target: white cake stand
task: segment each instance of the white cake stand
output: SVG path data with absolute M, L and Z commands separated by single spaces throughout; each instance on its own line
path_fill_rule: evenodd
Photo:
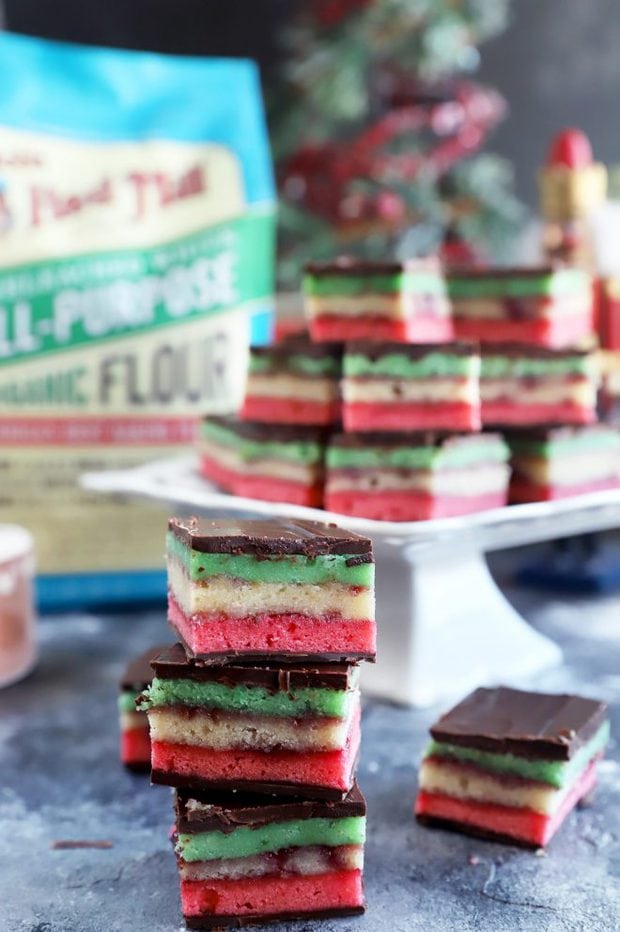
M 493 510 L 462 518 L 400 523 L 351 518 L 312 508 L 235 497 L 221 492 L 198 475 L 195 457 L 176 457 L 129 470 L 86 473 L 81 484 L 91 491 L 149 498 L 188 512 L 217 516 L 272 516 L 333 521 L 373 539 L 377 565 L 378 662 L 365 665 L 363 685 L 367 693 L 399 703 L 425 706 L 463 694 L 480 684 L 501 682 L 513 684 L 561 661 L 560 647 L 531 628 L 506 599 L 491 577 L 484 554 L 489 551 L 620 526 L 620 490 L 594 493 L 552 503 L 522 505 Z

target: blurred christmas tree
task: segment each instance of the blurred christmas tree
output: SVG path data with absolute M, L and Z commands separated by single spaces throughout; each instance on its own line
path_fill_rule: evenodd
M 504 100 L 493 90 L 476 85 L 466 77 L 479 65 L 478 44 L 505 28 L 510 0 L 303 0 L 283 36 L 287 54 L 282 83 L 272 94 L 271 124 L 281 197 L 281 274 L 283 282 L 294 283 L 304 260 L 326 258 L 343 251 L 364 256 L 415 255 L 441 248 L 447 259 L 458 260 L 480 255 L 494 257 L 503 251 L 522 219 L 522 209 L 511 193 L 512 168 L 503 158 L 479 153 L 490 130 L 505 113 Z

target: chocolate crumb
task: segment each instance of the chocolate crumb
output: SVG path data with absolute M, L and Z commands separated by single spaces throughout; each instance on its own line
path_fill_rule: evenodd
M 56 850 L 85 849 L 109 849 L 113 847 L 113 842 L 106 840 L 68 840 L 56 840 L 51 843 L 51 849 Z

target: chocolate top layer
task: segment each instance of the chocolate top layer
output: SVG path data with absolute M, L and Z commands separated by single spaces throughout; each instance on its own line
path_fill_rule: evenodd
M 269 520 L 209 520 L 195 517 L 187 518 L 172 517 L 169 521 L 169 530 L 180 540 L 193 550 L 206 553 L 249 554 L 259 557 L 296 554 L 312 557 L 327 555 L 347 554 L 356 555 L 363 554 L 372 555 L 372 544 L 369 539 L 342 529 L 336 525 L 314 521 L 277 519 Z
M 295 334 L 287 337 L 277 344 L 272 345 L 251 347 L 251 354 L 255 357 L 263 357 L 275 361 L 280 360 L 285 361 L 292 356 L 302 355 L 318 359 L 330 358 L 338 361 L 342 354 L 342 344 L 336 343 L 317 343 L 311 342 L 308 336 Z
M 523 691 L 502 687 L 477 689 L 435 723 L 429 731 L 436 741 L 464 746 L 501 754 L 511 753 L 533 759 L 568 760 L 595 734 L 605 718 L 606 703 L 570 695 L 554 695 Z
M 366 815 L 366 802 L 356 782 L 348 795 L 342 801 L 311 801 L 294 797 L 287 798 L 262 796 L 239 792 L 234 793 L 210 792 L 204 795 L 177 791 L 175 803 L 177 832 L 193 833 L 217 830 L 227 834 L 242 826 L 256 827 L 270 823 L 315 818 L 325 818 L 332 819 Z
M 580 349 L 574 348 L 563 350 L 554 350 L 543 347 L 526 344 L 508 342 L 495 344 L 485 343 L 481 351 L 482 357 L 495 356 L 521 357 L 547 359 L 556 359 L 587 356 L 592 353 L 592 349 Z
M 120 689 L 125 690 L 143 690 L 150 684 L 153 676 L 153 672 L 151 662 L 156 656 L 168 647 L 168 645 L 157 645 L 149 648 L 144 652 L 130 661 L 126 667 L 119 682 Z
M 163 650 L 151 660 L 151 664 L 156 676 L 163 679 L 181 678 L 202 681 L 217 682 L 231 687 L 237 685 L 260 686 L 272 692 L 286 692 L 294 688 L 314 687 L 338 690 L 345 690 L 351 686 L 352 672 L 357 669 L 355 664 L 335 663 L 311 663 L 303 666 L 299 663 L 280 664 L 267 661 L 261 664 L 251 663 L 232 663 L 225 665 L 215 665 L 188 658 L 181 644 L 176 644 Z
M 176 826 L 179 832 L 200 832 L 219 831 L 228 834 L 243 825 L 256 826 L 276 822 L 290 822 L 294 819 L 343 819 L 352 816 L 366 816 L 366 802 L 356 782 L 352 790 L 344 799 L 333 802 L 322 800 L 310 800 L 294 797 L 260 796 L 239 792 L 234 793 L 212 792 L 204 795 L 177 791 L 175 806 L 177 819 Z
M 365 449 L 369 447 L 398 448 L 441 446 L 445 448 L 466 445 L 494 444 L 503 439 L 501 434 L 492 432 L 461 434 L 435 432 L 429 431 L 403 433 L 350 433 L 333 435 L 330 441 L 330 445 L 348 449 Z
M 309 262 L 304 267 L 304 272 L 315 277 L 339 275 L 362 276 L 366 277 L 396 274 L 409 271 L 430 271 L 440 273 L 441 267 L 437 257 L 411 259 L 404 261 L 392 260 L 378 261 L 364 260 L 349 256 L 341 256 L 331 261 Z
M 455 265 L 448 268 L 446 274 L 449 279 L 500 279 L 504 280 L 512 278 L 537 278 L 568 270 L 576 267 L 558 261 L 544 264 L 529 266 L 507 266 L 503 267 L 485 266 Z
M 308 442 L 323 443 L 326 439 L 328 431 L 324 428 L 302 425 L 269 424 L 240 420 L 233 416 L 217 416 L 211 415 L 204 418 L 204 422 L 213 424 L 235 433 L 238 436 L 249 440 L 268 441 L 281 443 Z
M 453 356 L 465 357 L 480 353 L 478 343 L 461 341 L 439 344 L 408 344 L 393 342 L 382 342 L 374 343 L 366 341 L 354 341 L 346 344 L 345 353 L 350 354 L 357 354 L 362 355 L 371 360 L 377 360 L 392 354 L 406 355 L 409 359 L 420 359 L 432 353 Z

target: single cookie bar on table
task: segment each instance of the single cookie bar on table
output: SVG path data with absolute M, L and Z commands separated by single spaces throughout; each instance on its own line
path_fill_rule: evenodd
M 321 508 L 323 499 L 324 460 L 326 434 L 321 428 L 299 425 L 268 424 L 238 420 L 233 417 L 208 416 L 201 423 L 199 441 L 200 471 L 203 476 L 224 490 L 238 496 Z
M 150 684 L 153 674 L 150 660 L 164 649 L 163 644 L 150 648 L 128 663 L 120 680 L 118 701 L 120 734 L 120 760 L 129 769 L 137 771 L 146 771 L 150 770 L 151 752 L 148 720 L 145 713 L 136 709 L 136 699 Z
M 325 499 L 325 507 L 330 511 L 378 520 L 415 521 L 462 515 L 506 505 L 510 471 L 507 462 L 510 454 L 507 445 L 499 434 L 473 434 L 442 437 L 435 434 L 395 434 L 341 434 L 333 437 L 328 448 Z
M 343 367 L 343 424 L 346 431 L 356 432 L 440 430 L 461 431 L 479 430 L 481 425 L 479 383 L 480 359 L 477 349 L 470 343 L 453 343 L 442 346 L 430 345 L 410 345 L 390 343 L 377 344 L 353 342 L 346 346 Z
M 497 840 L 535 847 L 546 845 L 572 809 L 594 789 L 597 764 L 610 737 L 605 703 L 575 696 L 542 694 L 500 687 L 477 689 L 431 727 L 432 740 L 421 763 L 415 812 L 419 821 Z
M 189 660 L 180 644 L 159 654 L 153 661 L 155 675 L 139 706 L 148 713 L 152 747 L 151 782 L 208 790 L 228 787 L 246 791 L 331 799 L 341 799 L 352 786 L 360 739 L 359 666 L 346 664 L 282 665 L 266 660 L 260 665 L 243 664 L 219 666 Z
M 340 345 L 311 343 L 307 337 L 289 338 L 274 346 L 251 348 L 245 398 L 241 413 L 243 419 L 257 422 L 327 426 L 340 421 L 340 396 L 339 387 L 342 352 Z
M 427 343 L 445 342 L 453 338 L 451 309 L 441 265 L 435 258 L 380 262 L 343 258 L 330 262 L 306 264 L 302 287 L 311 337 L 315 341 L 343 342 L 349 340 L 369 340 Z
M 363 867 L 367 805 L 356 783 L 344 800 L 335 802 L 286 799 L 271 797 L 261 799 L 238 793 L 198 796 L 184 792 L 177 792 L 175 848 L 180 879 L 182 910 L 188 929 L 206 929 L 236 927 L 269 922 L 354 915 L 364 912 Z
M 591 276 L 582 269 L 559 266 L 480 269 L 456 269 L 448 275 L 448 286 L 453 308 L 455 332 L 458 339 L 478 340 L 483 343 L 518 342 L 555 349 L 569 348 L 578 345 L 591 336 L 594 328 L 593 312 L 594 294 Z
M 593 423 L 596 419 L 596 400 L 599 377 L 597 359 L 594 353 L 575 350 L 561 352 L 517 344 L 511 344 L 482 347 L 480 388 L 483 425 L 495 427 L 561 424 L 579 425 Z
M 237 659 L 326 660 L 375 659 L 374 566 L 371 541 L 330 524 L 310 521 L 236 521 L 171 518 L 167 538 L 169 598 L 168 620 L 193 657 L 223 663 Z
M 590 492 L 607 490 L 620 487 L 620 430 L 604 425 L 593 425 L 582 427 L 543 427 L 511 432 L 506 436 L 511 450 L 512 475 L 510 485 L 510 502 L 515 503 L 550 501 Z

